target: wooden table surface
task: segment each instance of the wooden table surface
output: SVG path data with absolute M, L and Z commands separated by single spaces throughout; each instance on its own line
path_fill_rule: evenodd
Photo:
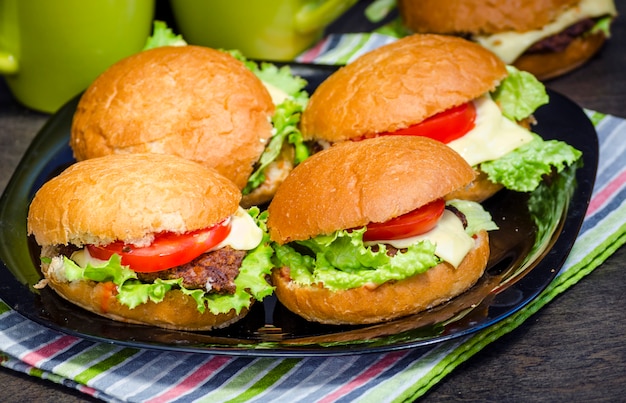
M 622 247 L 591 274 L 549 304 L 512 332 L 504 336 L 464 363 L 430 390 L 422 399 L 427 402 L 448 401 L 534 401 L 599 401 L 614 402 L 626 400 L 626 247 Z M 626 0 L 616 0 L 620 14 L 613 26 L 613 37 L 598 56 L 577 71 L 546 83 L 548 87 L 566 95 L 583 107 L 626 118 Z M 50 116 L 23 108 L 12 98 L 4 82 L 0 79 L 0 189 L 3 190 L 29 143 Z M 95 400 L 71 389 L 51 382 L 28 376 L 0 367 L 0 402 L 78 402 Z M 350 21 L 347 17 L 332 26 L 337 31 L 350 30 Z M 352 12 L 359 12 L 361 8 L 357 6 Z

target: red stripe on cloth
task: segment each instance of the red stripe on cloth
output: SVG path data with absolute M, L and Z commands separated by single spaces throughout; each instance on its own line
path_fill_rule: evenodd
M 329 39 L 325 38 L 317 43 L 315 46 L 304 53 L 299 57 L 298 56 L 298 61 L 306 63 L 310 63 L 314 61 L 317 56 L 321 53 Z
M 85 385 L 79 384 L 77 386 L 77 390 L 83 393 L 93 397 L 97 397 L 97 393 L 100 392 L 96 389 Z
M 79 340 L 78 338 L 71 336 L 64 336 L 40 348 L 29 353 L 22 357 L 22 361 L 32 366 L 36 367 L 43 361 L 58 353 Z
M 586 215 L 589 216 L 596 212 L 604 204 L 605 204 L 612 194 L 616 193 L 619 188 L 626 183 L 626 171 L 623 171 L 620 175 L 610 182 L 591 200 L 589 205 L 587 211 Z
M 219 369 L 231 361 L 233 357 L 221 356 L 216 356 L 208 361 L 197 369 L 194 373 L 187 377 L 181 382 L 169 389 L 161 395 L 147 401 L 147 403 L 155 403 L 166 402 L 175 398 L 177 398 L 183 395 L 187 392 L 196 388 L 196 387 Z
M 345 385 L 333 393 L 327 396 L 318 402 L 331 402 L 342 396 L 347 394 L 374 378 L 386 369 L 391 366 L 407 354 L 407 351 L 400 351 L 402 352 L 389 353 L 382 359 L 371 366 L 365 371 Z

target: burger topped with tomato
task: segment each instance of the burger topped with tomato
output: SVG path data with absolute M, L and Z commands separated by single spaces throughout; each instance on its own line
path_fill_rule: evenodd
M 546 141 L 529 130 L 534 111 L 549 100 L 544 86 L 531 75 L 506 65 L 492 53 L 476 43 L 460 38 L 441 35 L 415 34 L 369 52 L 334 73 L 315 90 L 301 118 L 301 130 L 305 139 L 331 143 L 387 135 L 409 135 L 430 137 L 445 143 L 459 153 L 478 173 L 477 179 L 457 197 L 480 201 L 489 197 L 503 187 L 516 191 L 527 192 L 536 188 L 544 176 L 554 169 L 559 171 L 580 157 L 580 152 L 561 141 Z
M 295 168 L 280 187 L 268 208 L 268 228 L 276 254 L 272 280 L 277 298 L 286 308 L 308 320 L 330 324 L 365 324 L 386 321 L 419 312 L 453 298 L 471 287 L 482 275 L 488 262 L 489 246 L 487 230 L 497 229 L 489 214 L 476 202 L 460 200 L 445 202 L 443 197 L 473 180 L 475 172 L 458 154 L 441 143 L 425 137 L 411 136 L 383 136 L 358 142 L 342 142 L 314 154 Z
M 264 277 L 270 273 L 272 250 L 268 243 L 263 221 L 258 215 L 258 209 L 245 210 L 239 206 L 241 192 L 233 183 L 213 170 L 178 156 L 153 154 L 123 154 L 100 157 L 76 163 L 44 184 L 37 192 L 29 208 L 27 229 L 41 247 L 42 273 L 44 277 L 37 287 L 49 286 L 65 299 L 90 311 L 120 321 L 176 329 L 205 330 L 227 326 L 245 315 L 253 302 L 271 294 L 273 290 Z

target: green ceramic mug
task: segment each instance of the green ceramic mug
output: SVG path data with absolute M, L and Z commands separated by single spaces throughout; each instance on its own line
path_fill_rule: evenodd
M 97 76 L 113 63 L 142 49 L 151 31 L 155 5 L 155 0 L 0 0 L 0 74 L 4 75 L 9 88 L 17 100 L 26 106 L 37 110 L 51 113 L 88 86 Z
M 184 0 L 170 0 L 174 19 L 183 38 L 189 43 L 208 47 L 240 50 L 246 57 L 266 60 L 289 61 L 316 42 L 321 36 L 326 26 L 335 20 L 357 2 L 356 0 Z

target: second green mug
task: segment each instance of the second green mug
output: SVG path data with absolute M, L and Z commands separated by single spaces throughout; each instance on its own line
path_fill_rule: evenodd
M 186 41 L 193 44 L 226 49 L 239 49 L 247 58 L 281 61 L 290 61 L 318 40 L 327 26 L 355 4 L 358 0 L 241 0 L 219 1 L 195 0 L 170 0 L 172 11 L 179 30 Z

